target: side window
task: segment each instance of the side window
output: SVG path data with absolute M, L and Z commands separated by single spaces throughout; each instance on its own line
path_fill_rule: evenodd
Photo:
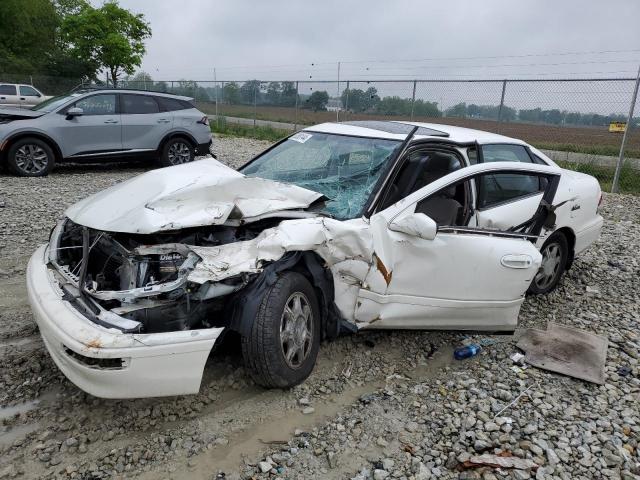
M 161 111 L 166 111 L 164 112 L 172 111 L 176 111 L 185 109 L 192 108 L 189 104 L 186 105 L 179 100 L 167 97 L 154 97 L 158 103 L 160 107 Z
M 82 109 L 84 115 L 112 115 L 116 113 L 116 94 L 100 94 L 84 98 L 76 102 L 73 106 Z
M 12 85 L 0 85 L 0 95 L 16 95 L 16 86 Z
M 154 97 L 147 95 L 143 95 L 121 94 L 122 110 L 122 114 L 150 114 L 159 112 L 159 107 Z
M 546 177 L 522 173 L 493 173 L 489 174 L 484 174 L 477 177 L 478 194 L 477 209 L 483 209 L 490 208 L 497 205 L 523 197 L 543 192 L 546 189 L 548 181 Z
M 533 163 L 533 162 L 524 146 L 520 145 L 504 144 L 491 144 L 482 146 L 482 154 L 484 162 L 512 162 Z
M 39 97 L 41 96 L 39 92 L 32 87 L 30 86 L 20 86 L 20 95 L 23 96 Z

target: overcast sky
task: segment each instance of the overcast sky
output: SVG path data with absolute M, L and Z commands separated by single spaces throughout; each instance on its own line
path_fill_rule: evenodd
M 119 0 L 122 6 L 145 15 L 154 33 L 149 41 L 142 68 L 156 79 L 212 79 L 215 66 L 218 79 L 337 79 L 337 62 L 341 61 L 341 78 L 345 79 L 554 77 L 559 76 L 634 76 L 640 62 L 640 0 L 524 0 L 368 1 L 334 0 L 315 1 L 253 0 Z M 571 52 L 623 51 L 636 51 L 583 55 L 549 55 Z

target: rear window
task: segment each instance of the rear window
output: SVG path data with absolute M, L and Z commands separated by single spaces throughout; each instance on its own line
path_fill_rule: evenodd
M 172 98 L 166 97 L 155 97 L 160 107 L 161 111 L 174 111 L 193 108 L 193 107 L 189 102 Z
M 150 114 L 160 112 L 159 107 L 154 97 L 146 95 L 141 95 L 121 94 L 122 110 L 122 114 Z
M 14 85 L 0 85 L 0 95 L 16 95 L 16 86 Z
M 524 146 L 509 144 L 491 144 L 482 146 L 483 162 L 510 162 L 533 163 L 532 160 Z

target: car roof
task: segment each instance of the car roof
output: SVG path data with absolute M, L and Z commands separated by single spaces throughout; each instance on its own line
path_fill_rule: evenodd
M 457 143 L 477 143 L 481 144 L 504 143 L 527 145 L 525 141 L 485 131 L 449 125 L 406 121 L 354 121 L 339 123 L 324 123 L 306 128 L 303 130 L 353 136 L 399 140 L 404 140 L 413 127 L 419 127 L 414 136 L 414 140 L 429 138 L 438 139 L 444 139 Z
M 121 93 L 148 95 L 158 96 L 177 99 L 187 101 L 191 101 L 194 99 L 192 97 L 182 96 L 164 92 L 159 92 L 147 90 L 143 90 L 122 88 L 89 88 L 85 89 L 79 89 L 75 91 L 80 94 L 84 94 L 100 92 Z

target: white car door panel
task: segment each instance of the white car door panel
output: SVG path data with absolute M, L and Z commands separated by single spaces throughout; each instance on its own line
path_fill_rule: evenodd
M 542 257 L 535 245 L 529 240 L 531 234 L 524 235 L 508 232 L 491 231 L 463 226 L 441 226 L 433 239 L 428 239 L 427 228 L 414 221 L 397 222 L 398 219 L 424 214 L 414 212 L 418 203 L 452 184 L 470 179 L 487 172 L 521 171 L 554 177 L 559 174 L 550 167 L 535 165 L 519 165 L 494 163 L 476 165 L 450 174 L 424 187 L 383 211 L 372 216 L 370 224 L 375 256 L 359 294 L 355 315 L 359 328 L 439 328 L 490 330 L 514 330 L 524 294 L 540 265 Z M 553 195 L 557 181 L 547 183 L 547 194 Z
M 534 215 L 539 205 L 542 198 L 542 192 L 536 194 L 530 195 L 520 199 L 517 199 L 507 203 L 484 209 L 478 209 L 475 213 L 475 225 L 479 227 L 490 229 L 498 229 L 505 230 L 520 224 L 530 218 Z

